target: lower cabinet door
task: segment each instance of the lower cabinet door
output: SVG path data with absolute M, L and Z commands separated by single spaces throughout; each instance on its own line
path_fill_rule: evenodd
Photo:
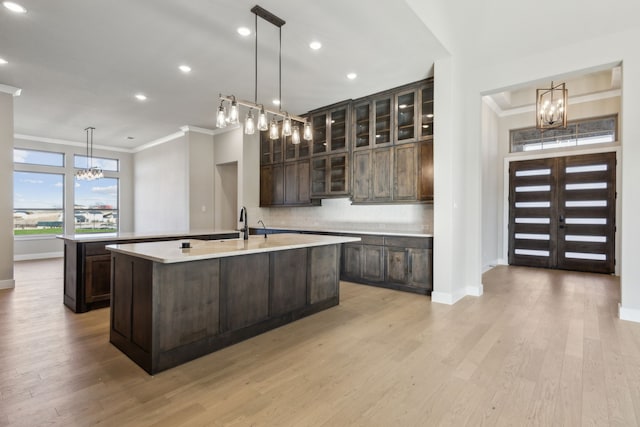
M 386 249 L 386 281 L 388 282 L 400 284 L 407 284 L 409 275 L 409 263 L 408 250 L 404 248 L 388 247 Z
M 432 249 L 413 249 L 408 249 L 409 259 L 409 278 L 408 285 L 419 288 L 431 290 L 432 286 L 432 281 L 431 274 L 432 269 L 431 265 L 432 261 Z
M 384 250 L 383 246 L 363 245 L 362 248 L 362 278 L 368 281 L 375 282 L 384 282 Z
M 94 256 L 87 256 L 85 261 L 86 271 L 85 281 L 86 291 L 85 303 L 90 303 L 103 300 L 108 300 L 110 297 L 110 269 L 111 255 L 96 255 Z
M 342 273 L 345 277 L 357 279 L 360 278 L 362 273 L 361 268 L 362 263 L 361 260 L 362 244 L 351 244 L 347 243 L 342 245 L 342 258 L 341 265 Z

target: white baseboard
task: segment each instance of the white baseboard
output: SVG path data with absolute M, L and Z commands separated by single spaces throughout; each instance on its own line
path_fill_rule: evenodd
M 15 288 L 15 280 L 11 279 L 9 280 L 1 280 L 0 283 L 0 289 L 10 289 Z
M 14 261 L 36 260 L 39 259 L 60 258 L 64 257 L 64 252 L 50 252 L 48 253 L 27 254 L 21 255 L 14 255 Z
M 479 297 L 483 295 L 483 285 L 481 284 L 478 286 L 467 286 L 466 289 L 466 295 Z
M 495 267 L 499 265 L 508 265 L 508 263 L 503 259 L 496 259 L 487 264 L 483 266 L 482 273 L 484 273 Z
M 454 304 L 464 297 L 466 293 L 462 291 L 455 294 L 450 293 L 433 291 L 431 295 L 431 301 L 433 302 L 445 304 L 450 305 Z
M 640 310 L 638 309 L 625 308 L 621 306 L 620 302 L 619 304 L 619 317 L 621 320 L 625 320 L 640 323 Z

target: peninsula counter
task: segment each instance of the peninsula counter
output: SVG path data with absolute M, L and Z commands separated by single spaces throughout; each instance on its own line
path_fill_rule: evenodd
M 75 313 L 82 313 L 97 308 L 109 307 L 110 299 L 110 252 L 105 249 L 105 245 L 123 243 L 161 241 L 190 238 L 207 240 L 216 239 L 236 238 L 240 235 L 238 231 L 228 230 L 201 230 L 199 231 L 186 231 L 170 233 L 107 233 L 85 234 L 71 234 L 56 236 L 64 241 L 64 279 L 63 300 L 65 305 Z
M 235 239 L 220 241 L 189 240 L 190 248 L 183 249 L 180 241 L 108 245 L 107 249 L 111 251 L 111 300 L 110 341 L 151 375 L 306 316 L 339 304 L 340 244 L 360 240 L 354 237 L 287 234 L 267 236 L 250 236 L 249 240 Z

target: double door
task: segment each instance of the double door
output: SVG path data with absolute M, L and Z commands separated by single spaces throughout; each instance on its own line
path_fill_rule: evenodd
M 509 172 L 509 264 L 603 273 L 613 273 L 615 268 L 615 191 L 616 163 L 615 152 L 511 162 Z

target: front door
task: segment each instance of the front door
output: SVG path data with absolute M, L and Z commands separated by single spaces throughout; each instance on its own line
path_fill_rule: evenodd
M 511 162 L 509 173 L 509 264 L 604 273 L 613 273 L 615 266 L 615 190 L 616 162 L 615 153 L 593 154 Z

